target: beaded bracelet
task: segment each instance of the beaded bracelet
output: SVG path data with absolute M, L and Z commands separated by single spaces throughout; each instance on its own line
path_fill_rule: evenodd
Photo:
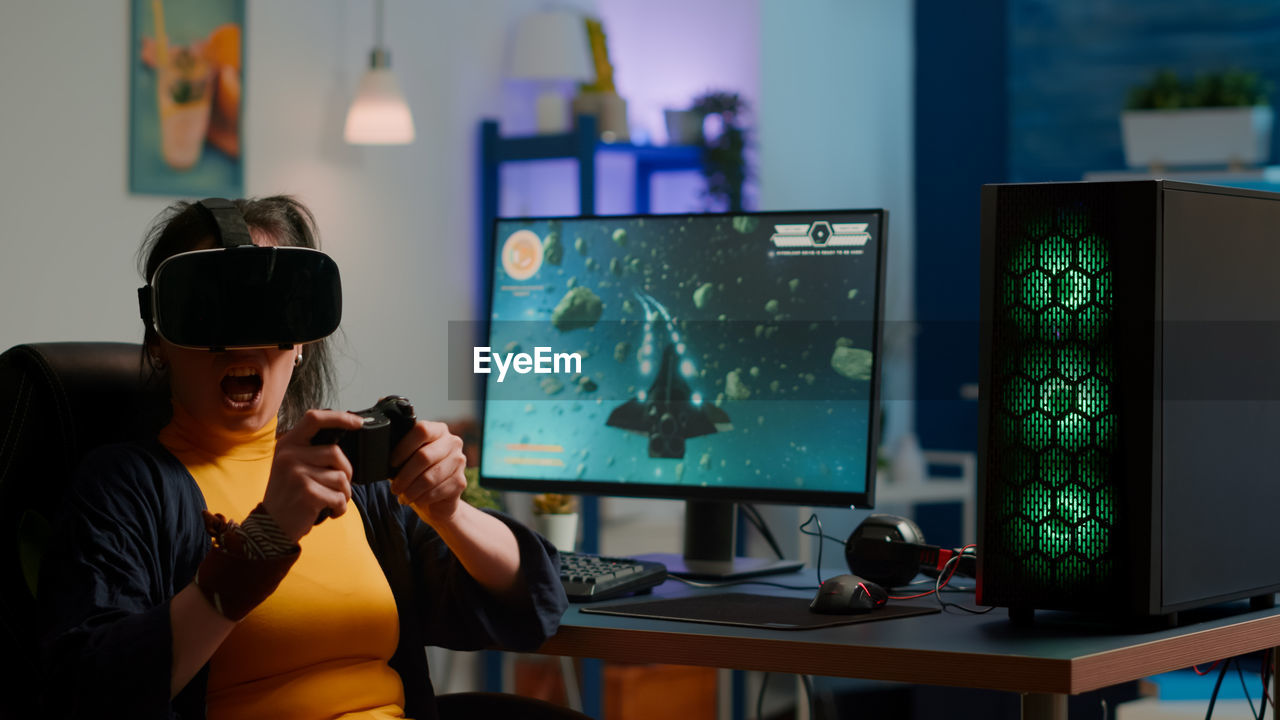
M 213 547 L 197 570 L 195 583 L 214 608 L 223 616 L 238 622 L 274 591 L 300 555 L 300 547 L 286 537 L 260 503 L 250 514 L 243 525 L 207 510 L 203 512 L 205 526 L 213 541 Z

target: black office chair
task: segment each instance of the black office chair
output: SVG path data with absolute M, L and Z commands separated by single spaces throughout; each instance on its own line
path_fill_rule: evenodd
M 84 454 L 101 445 L 153 437 L 170 415 L 168 396 L 142 360 L 142 348 L 139 344 L 102 342 L 19 344 L 0 355 L 0 646 L 22 661 L 5 663 L 11 670 L 0 673 L 0 719 L 37 717 L 33 688 L 38 686 L 36 655 L 40 630 L 35 595 L 40 559 L 64 488 Z M 442 718 L 515 717 L 552 720 L 589 720 L 584 714 L 514 695 L 478 693 L 439 696 Z
M 39 631 L 34 593 L 40 560 L 61 495 L 77 464 L 88 451 L 102 444 L 143 438 L 157 430 L 169 405 L 160 389 L 147 382 L 150 372 L 141 364 L 141 346 L 127 343 L 45 343 L 17 346 L 0 355 L 0 509 L 0 646 L 13 649 L 22 662 L 5 664 L 12 670 L 0 674 L 0 717 L 34 717 L 32 688 L 36 686 L 36 650 Z

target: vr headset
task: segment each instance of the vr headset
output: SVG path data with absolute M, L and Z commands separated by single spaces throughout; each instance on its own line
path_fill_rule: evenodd
M 342 303 L 339 271 L 332 258 L 317 250 L 298 247 L 260 247 L 253 244 L 242 213 L 231 201 L 210 197 L 195 204 L 211 221 L 219 248 L 181 253 L 167 259 L 157 267 L 147 285 L 137 290 L 141 316 L 167 341 L 180 347 L 218 351 L 248 348 L 287 348 L 328 337 L 340 324 Z

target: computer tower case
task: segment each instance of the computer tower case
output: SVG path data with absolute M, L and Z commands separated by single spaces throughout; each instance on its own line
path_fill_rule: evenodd
M 1161 180 L 989 185 L 981 198 L 981 379 L 979 437 L 979 552 L 977 601 L 1008 608 L 1013 619 L 1028 619 L 1036 608 L 1175 618 L 1180 611 L 1243 597 L 1268 606 L 1280 588 L 1280 562 L 1272 558 L 1280 491 L 1280 194 Z

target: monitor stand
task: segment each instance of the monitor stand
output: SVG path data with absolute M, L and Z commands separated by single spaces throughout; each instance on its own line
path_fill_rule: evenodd
M 683 555 L 660 553 L 640 555 L 639 559 L 664 563 L 670 575 L 691 579 L 725 581 L 796 572 L 804 566 L 798 561 L 735 556 L 736 505 L 732 503 L 710 501 L 688 500 L 686 506 Z

